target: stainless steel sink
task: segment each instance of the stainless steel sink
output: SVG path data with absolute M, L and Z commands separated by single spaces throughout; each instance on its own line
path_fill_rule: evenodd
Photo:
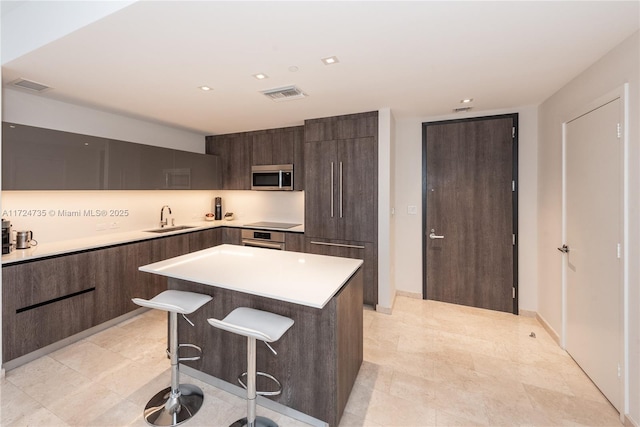
M 175 231 L 188 229 L 195 228 L 194 226 L 173 226 L 171 227 L 167 227 L 150 230 L 145 230 L 146 232 L 159 233 L 165 233 Z

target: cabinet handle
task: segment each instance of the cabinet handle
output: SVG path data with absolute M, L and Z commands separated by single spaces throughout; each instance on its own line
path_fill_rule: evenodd
M 86 293 L 95 291 L 97 288 L 93 287 L 76 292 L 62 296 L 49 300 L 24 307 L 20 308 L 16 310 L 16 314 L 17 314 L 34 309 L 47 305 L 55 303 L 63 300 L 72 298 Z
M 315 241 L 312 241 L 309 243 L 317 245 L 330 246 L 341 247 L 359 249 L 365 249 L 365 246 L 359 245 L 340 244 L 336 243 L 319 242 Z
M 339 204 L 340 202 L 339 208 L 340 214 L 340 218 L 343 218 L 343 164 L 341 161 L 339 164 L 339 182 L 340 186 L 339 193 Z
M 330 205 L 331 213 L 331 218 L 335 217 L 334 216 L 334 162 L 331 162 L 330 187 L 331 189 Z

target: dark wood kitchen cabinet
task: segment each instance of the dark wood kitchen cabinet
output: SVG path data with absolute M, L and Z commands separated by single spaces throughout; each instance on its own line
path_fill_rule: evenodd
M 305 252 L 305 238 L 303 233 L 288 232 L 284 234 L 285 238 L 285 250 L 295 252 Z
M 219 156 L 220 160 L 220 168 L 222 176 L 222 189 L 227 190 L 251 190 L 251 181 L 250 177 L 251 169 L 251 160 L 252 140 L 248 132 L 231 134 L 210 136 L 206 136 L 206 153 Z
M 304 126 L 291 127 L 211 136 L 206 136 L 206 152 L 220 157 L 222 175 L 222 189 L 229 190 L 251 190 L 251 165 L 271 165 L 294 164 L 294 190 L 304 190 Z
M 309 236 L 343 240 L 376 242 L 377 228 L 377 150 L 377 113 L 364 113 L 358 115 L 311 120 L 307 121 L 309 130 L 305 130 L 305 234 Z
M 193 252 L 205 249 L 222 244 L 222 240 L 223 228 L 215 228 L 196 232 L 189 234 L 189 252 Z
M 241 228 L 224 227 L 222 230 L 222 243 L 225 244 L 241 245 L 242 243 Z
M 275 165 L 294 164 L 294 190 L 304 190 L 304 126 L 294 127 L 272 129 L 261 131 L 251 132 L 252 140 L 252 165 Z
M 190 252 L 190 238 L 189 234 L 180 234 L 172 236 L 140 242 L 133 244 L 136 248 L 134 249 L 137 254 L 137 260 L 138 266 L 145 265 L 185 254 Z M 151 298 L 166 289 L 167 285 L 166 277 L 138 271 L 138 278 L 131 288 L 131 292 L 132 297 Z
M 2 314 L 3 362 L 7 362 L 47 346 L 139 308 L 130 301 L 133 297 L 151 298 L 167 288 L 167 278 L 139 271 L 139 266 L 185 254 L 200 247 L 210 236 L 214 237 L 210 246 L 216 246 L 215 236 L 222 230 L 217 229 L 218 233 L 210 234 L 208 230 L 182 234 L 71 254 L 2 266 Z M 191 242 L 198 242 L 192 250 Z
M 374 306 L 377 302 L 377 253 L 376 244 L 369 242 L 337 241 L 329 239 L 311 238 L 307 238 L 305 244 L 305 252 L 315 254 L 341 257 L 357 259 L 361 259 L 365 262 L 362 267 L 364 284 L 370 284 L 363 287 L 363 299 L 366 304 Z
M 95 296 L 99 278 L 99 252 L 87 252 L 21 264 L 2 267 L 2 295 L 3 311 L 2 315 L 3 361 L 6 362 L 41 348 L 89 328 L 95 325 Z
M 312 253 L 328 254 L 332 252 L 340 253 L 344 256 L 363 259 L 365 275 L 364 290 L 365 304 L 377 304 L 377 242 L 378 176 L 377 172 L 378 156 L 378 130 L 377 111 L 351 115 L 309 120 L 305 121 L 305 235 L 307 239 L 306 250 Z M 321 241 L 324 245 L 310 245 L 311 240 Z M 336 245 L 334 249 L 328 249 L 331 245 Z

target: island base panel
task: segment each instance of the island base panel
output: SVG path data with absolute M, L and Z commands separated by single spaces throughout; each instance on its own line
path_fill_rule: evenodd
M 213 296 L 213 300 L 189 316 L 195 327 L 179 318 L 179 334 L 182 343 L 196 344 L 202 348 L 202 358 L 194 362 L 184 362 L 187 366 L 235 385 L 239 374 L 246 371 L 246 338 L 210 326 L 205 319 L 212 317 L 222 319 L 235 308 L 243 306 L 276 313 L 293 319 L 295 323 L 280 340 L 271 344 L 279 355 L 275 356 L 266 346 L 259 342 L 257 348 L 257 369 L 275 376 L 283 385 L 282 393 L 269 399 L 325 422 L 332 426 L 338 425 L 363 359 L 363 272 L 359 268 L 334 297 L 321 309 L 281 301 L 177 279 L 169 278 L 169 288 L 202 293 Z M 257 390 L 267 389 L 272 385 L 258 378 Z M 181 357 L 189 357 L 187 348 Z

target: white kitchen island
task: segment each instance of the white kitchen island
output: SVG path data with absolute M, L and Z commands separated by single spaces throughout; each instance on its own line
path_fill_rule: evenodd
M 275 356 L 265 346 L 257 345 L 257 370 L 273 374 L 283 385 L 282 394 L 258 403 L 293 416 L 305 415 L 330 426 L 338 425 L 363 358 L 362 313 L 363 308 L 361 260 L 231 245 L 221 245 L 215 247 L 143 266 L 139 270 L 168 277 L 168 288 L 204 293 L 213 296 L 213 300 L 189 317 L 195 324 L 195 328 L 182 320 L 179 325 L 180 342 L 196 344 L 203 349 L 202 360 L 186 363 L 186 372 L 233 392 L 244 395 L 244 391 L 237 386 L 237 376 L 246 370 L 246 340 L 242 337 L 211 327 L 205 320 L 210 317 L 221 319 L 234 309 L 243 306 L 264 310 L 292 318 L 295 324 L 274 346 L 279 355 Z M 270 387 L 258 381 L 258 389 Z M 318 423 L 303 417 L 303 421 Z

